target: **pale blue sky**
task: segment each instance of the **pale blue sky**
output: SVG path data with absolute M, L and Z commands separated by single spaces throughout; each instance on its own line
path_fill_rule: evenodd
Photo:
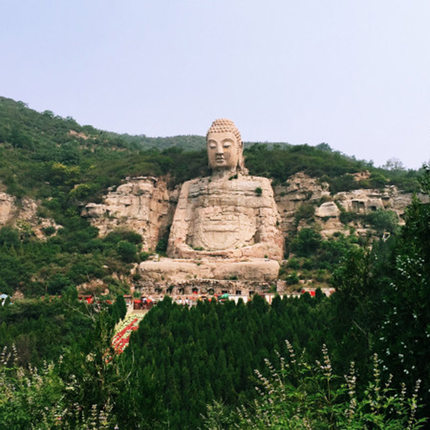
M 383 164 L 388 158 L 397 157 L 407 166 L 417 168 L 430 157 L 430 0 L 169 0 L 117 0 L 0 0 L 0 95 L 24 101 L 37 110 L 49 109 L 60 115 L 74 117 L 78 122 L 113 131 L 152 136 L 168 136 L 180 134 L 205 134 L 212 120 L 219 117 L 226 117 L 236 121 L 244 140 L 318 144 L 324 142 L 345 153 Z

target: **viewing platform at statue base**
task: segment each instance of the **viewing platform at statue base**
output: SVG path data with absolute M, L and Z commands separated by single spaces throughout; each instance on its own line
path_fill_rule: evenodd
M 148 295 L 154 294 L 163 295 L 187 295 L 196 294 L 209 296 L 214 295 L 230 294 L 238 296 L 249 297 L 255 294 L 261 294 L 276 291 L 280 294 L 286 290 L 286 281 L 274 280 L 270 282 L 266 281 L 235 279 L 212 279 L 196 278 L 194 279 L 186 279 L 173 281 L 171 280 L 141 280 L 136 283 L 136 288 Z

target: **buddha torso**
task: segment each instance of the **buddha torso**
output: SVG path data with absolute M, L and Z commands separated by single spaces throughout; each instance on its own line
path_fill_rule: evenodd
M 170 234 L 168 254 L 172 257 L 187 258 L 194 258 L 200 255 L 216 257 L 222 255 L 243 256 L 240 250 L 246 249 L 245 256 L 256 257 L 272 256 L 278 258 L 282 255 L 282 239 L 276 226 L 278 219 L 278 214 L 269 179 L 244 175 L 240 175 L 236 178 L 228 177 L 215 177 L 192 180 L 183 184 Z
M 236 209 L 232 207 L 223 208 L 219 206 L 212 206 L 214 207 L 197 209 L 195 213 L 196 216 L 191 226 L 190 233 L 187 237 L 186 243 L 194 249 L 198 249 L 212 251 L 235 249 L 245 246 L 254 244 L 254 238 L 256 227 L 252 214 L 250 210 L 246 210 L 246 213 L 238 213 Z

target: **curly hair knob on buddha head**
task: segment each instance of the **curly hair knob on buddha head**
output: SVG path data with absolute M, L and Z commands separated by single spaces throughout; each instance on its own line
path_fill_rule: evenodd
M 238 129 L 232 120 L 226 119 L 215 119 L 217 120 L 213 121 L 207 133 L 206 138 L 206 140 L 210 132 L 211 133 L 216 133 L 231 132 L 236 138 L 238 143 L 242 146 L 243 146 L 243 144 L 240 133 Z

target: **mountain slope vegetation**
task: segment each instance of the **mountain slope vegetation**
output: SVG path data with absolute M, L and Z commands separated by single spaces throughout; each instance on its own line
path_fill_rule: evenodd
M 291 246 L 299 259 L 289 261 L 290 266 L 330 264 L 331 282 L 336 291 L 330 298 L 317 291 L 315 296 L 275 298 L 270 307 L 259 295 L 246 304 L 202 302 L 191 308 L 175 304 L 168 298 L 149 311 L 122 356 L 115 356 L 111 343 L 115 325 L 127 312 L 122 294 L 129 290 L 131 263 L 139 261 L 140 235 L 130 231 L 115 231 L 100 239 L 98 231 L 79 215 L 83 204 L 100 199 L 105 190 L 130 175 L 164 175 L 172 187 L 189 178 L 208 173 L 203 136 L 181 136 L 166 138 L 120 135 L 77 124 L 72 118 L 59 118 L 51 112 L 39 113 L 14 100 L 0 98 L 0 192 L 6 191 L 21 201 L 28 196 L 39 200 L 39 217 L 52 217 L 61 228 L 47 231 L 45 240 L 37 239 L 25 225 L 0 227 L 0 292 L 22 292 L 26 298 L 0 307 L 0 348 L 0 386 L 0 428 L 11 428 L 149 428 L 268 428 L 268 424 L 285 425 L 292 419 L 306 429 L 311 421 L 318 428 L 422 428 L 419 418 L 430 414 L 430 378 L 428 365 L 430 329 L 430 205 L 414 199 L 405 216 L 405 226 L 394 230 L 392 236 L 363 247 L 345 238 L 325 243 L 310 229 L 302 229 Z M 420 189 L 430 195 L 430 170 L 407 171 L 398 167 L 387 171 L 332 150 L 327 146 L 252 144 L 244 151 L 251 174 L 268 176 L 280 184 L 297 171 L 329 181 L 332 192 L 359 187 L 381 187 L 390 183 L 411 191 Z M 91 304 L 78 300 L 76 286 L 100 278 L 109 287 L 110 295 Z M 355 181 L 351 174 L 368 171 L 367 179 Z M 353 385 L 351 369 L 356 369 L 359 377 Z M 261 395 L 253 388 L 263 381 Z M 283 356 L 291 358 L 289 364 L 279 358 Z M 270 365 L 280 361 L 280 369 Z M 262 369 L 257 379 L 254 369 Z
M 169 175 L 172 185 L 197 176 L 207 174 L 207 161 L 204 145 L 204 138 L 200 136 L 180 136 L 161 138 L 149 138 L 145 136 L 131 136 L 98 130 L 91 126 L 81 126 L 71 117 L 63 118 L 56 116 L 50 111 L 40 113 L 30 109 L 23 103 L 0 97 L 0 180 L 11 194 L 19 196 L 30 195 L 41 198 L 52 196 L 59 191 L 68 192 L 77 187 L 73 193 L 74 197 L 87 201 L 93 199 L 109 186 L 116 184 L 125 176 L 148 175 Z M 374 168 L 372 163 L 361 161 L 332 150 L 326 143 L 314 147 L 303 145 L 245 143 L 245 154 L 247 166 L 251 174 L 269 177 L 282 183 L 291 175 L 299 171 L 328 180 L 336 191 L 353 187 L 377 187 L 394 183 L 404 190 L 417 190 L 417 172 L 397 168 L 390 170 Z M 369 170 L 371 175 L 367 182 L 356 183 L 349 174 Z

